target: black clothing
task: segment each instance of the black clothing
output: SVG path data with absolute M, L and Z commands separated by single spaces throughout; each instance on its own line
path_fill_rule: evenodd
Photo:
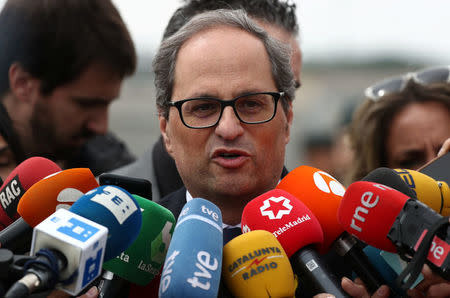
M 12 152 L 16 163 L 18 164 L 25 160 L 25 154 L 23 151 L 16 133 L 13 128 L 12 121 L 7 112 L 2 102 L 0 102 L 0 133 L 3 137 L 10 148 L 11 152 Z
M 136 160 L 135 156 L 131 153 L 123 141 L 119 140 L 113 133 L 109 132 L 104 135 L 100 135 L 96 136 L 83 145 L 77 155 L 70 160 L 66 162 L 65 168 L 85 167 L 90 169 L 95 176 L 105 173 L 131 163 Z

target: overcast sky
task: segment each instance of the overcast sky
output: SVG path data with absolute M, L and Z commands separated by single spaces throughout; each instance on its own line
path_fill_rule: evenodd
M 328 60 L 346 57 L 362 59 L 385 54 L 396 55 L 412 62 L 418 58 L 431 59 L 434 63 L 445 64 L 450 64 L 450 40 L 448 31 L 450 27 L 450 0 L 382 0 L 372 1 L 350 0 L 305 0 L 296 2 L 301 31 L 301 42 L 305 61 L 320 60 Z M 130 30 L 140 53 L 150 53 L 156 49 L 160 40 L 164 28 L 170 16 L 180 4 L 181 0 L 150 1 L 146 0 L 112 0 L 118 7 Z M 0 0 L 1 7 L 6 0 Z

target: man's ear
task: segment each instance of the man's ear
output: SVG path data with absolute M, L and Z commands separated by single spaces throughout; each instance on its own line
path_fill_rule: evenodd
M 33 95 L 40 93 L 40 81 L 34 77 L 28 72 L 18 63 L 13 63 L 10 67 L 8 72 L 10 89 L 11 93 L 18 99 L 25 102 L 29 102 L 37 97 Z
M 164 144 L 168 153 L 172 156 L 172 149 L 170 137 L 170 132 L 168 132 L 168 119 L 163 116 L 161 114 L 158 116 L 159 120 L 160 129 Z
M 285 130 L 286 128 L 286 136 L 285 143 L 288 144 L 290 139 L 290 130 L 293 120 L 293 111 L 292 102 L 289 102 L 289 107 L 286 114 L 286 125 Z

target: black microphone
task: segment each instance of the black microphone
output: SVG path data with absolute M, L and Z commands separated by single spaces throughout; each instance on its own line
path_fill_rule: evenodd
M 126 190 L 132 194 L 140 196 L 149 200 L 152 200 L 152 185 L 150 181 L 146 179 L 140 178 L 130 177 L 116 174 L 108 173 L 104 173 L 99 176 L 99 185 L 113 185 L 118 186 Z
M 417 198 L 416 194 L 405 182 L 399 175 L 399 174 L 392 169 L 384 167 L 380 167 L 374 170 L 373 170 L 360 180 L 362 181 L 366 181 L 379 183 L 390 187 L 396 190 L 401 192 L 411 198 Z

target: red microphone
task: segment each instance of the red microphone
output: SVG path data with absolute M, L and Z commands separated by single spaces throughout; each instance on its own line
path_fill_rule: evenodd
M 265 230 L 271 232 L 281 244 L 286 253 L 290 259 L 294 271 L 301 280 L 301 289 L 307 291 L 311 296 L 320 293 L 330 293 L 340 297 L 348 297 L 348 295 L 343 291 L 337 278 L 326 267 L 315 249 L 323 240 L 323 232 L 317 219 L 313 213 L 299 200 L 288 192 L 281 190 L 272 190 L 259 196 L 248 203 L 245 207 L 242 216 L 241 224 L 243 233 L 254 230 Z
M 350 185 L 339 207 L 337 217 L 340 224 L 347 231 L 368 244 L 383 250 L 395 253 L 397 252 L 397 248 L 387 236 L 397 217 L 409 197 L 398 191 L 385 185 L 377 183 L 362 181 L 358 181 Z
M 417 268 L 412 268 L 418 274 L 425 260 L 435 272 L 448 280 L 450 276 L 450 259 L 448 254 L 450 250 L 449 225 L 448 217 L 442 216 L 420 201 L 412 199 L 400 192 L 387 186 L 373 182 L 359 181 L 350 185 L 343 198 L 338 211 L 338 220 L 345 229 L 368 244 L 383 250 L 396 252 L 404 258 L 409 260 Z M 404 288 L 410 286 L 406 283 L 399 285 Z M 407 276 L 402 273 L 400 277 Z M 403 282 L 401 278 L 399 283 Z
M 0 189 L 0 202 L 1 206 L 0 211 L 0 230 L 13 223 L 15 219 L 20 218 L 17 212 L 17 208 L 19 201 L 23 195 L 31 186 L 45 177 L 56 172 L 61 171 L 61 169 L 57 164 L 50 160 L 42 157 L 31 157 L 19 164 L 8 176 Z

